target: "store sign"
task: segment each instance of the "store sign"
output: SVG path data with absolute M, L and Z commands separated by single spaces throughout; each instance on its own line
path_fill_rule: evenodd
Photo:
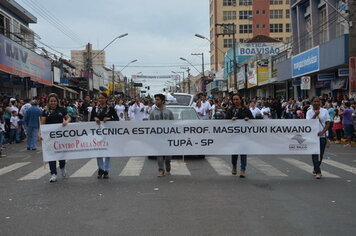
M 349 76 L 349 68 L 341 68 L 343 69 L 338 69 L 338 76 L 340 77 L 345 76 Z
M 301 77 L 301 90 L 310 90 L 311 78 L 310 76 L 305 76 Z
M 335 73 L 327 73 L 325 74 L 319 74 L 317 75 L 318 81 L 334 80 L 336 78 Z
M 67 78 L 60 78 L 60 84 L 67 85 L 69 85 L 69 79 Z
M 331 88 L 332 90 L 336 90 L 340 89 L 345 90 L 347 89 L 348 79 L 348 77 L 341 77 L 336 79 L 332 81 L 331 82 Z
M 239 43 L 238 46 L 238 56 L 245 56 L 264 55 L 275 55 L 279 54 L 284 46 L 284 43 Z
M 317 71 L 319 71 L 319 66 L 320 62 L 319 55 L 319 46 L 318 46 L 311 49 L 292 57 L 291 64 L 292 62 L 292 76 L 293 78 Z
M 331 81 L 329 80 L 325 80 L 327 81 L 317 81 L 315 85 L 315 88 L 330 88 L 331 86 Z
M 52 76 L 51 65 L 50 61 L 28 49 L 18 44 L 5 36 L 0 34 L 0 70 L 21 77 L 30 77 L 32 81 L 35 81 L 44 84 L 48 85 L 52 85 Z
M 257 71 L 258 85 L 262 85 L 267 84 L 270 82 L 269 79 L 270 78 L 269 71 L 269 60 L 267 59 L 264 59 L 257 61 Z

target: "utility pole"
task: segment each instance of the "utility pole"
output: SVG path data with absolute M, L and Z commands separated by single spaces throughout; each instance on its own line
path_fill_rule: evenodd
M 90 96 L 90 74 L 92 66 L 91 57 L 92 57 L 91 52 L 91 45 L 89 42 L 87 45 L 87 64 L 86 69 L 87 85 L 87 95 Z
M 113 63 L 112 68 L 112 95 L 114 98 L 115 94 L 115 67 Z
M 190 69 L 188 66 L 187 70 L 188 76 L 187 78 L 188 82 L 188 94 L 192 93 L 191 92 L 190 85 L 190 75 L 191 77 L 190 73 Z
M 356 42 L 356 11 L 356 0 L 349 0 L 349 23 L 348 21 L 349 29 L 349 93 L 350 97 L 352 97 L 356 98 Z
M 231 23 L 227 24 L 218 24 L 214 25 L 217 27 L 218 26 L 224 28 L 225 32 L 216 34 L 217 37 L 222 36 L 232 36 L 233 44 L 233 68 L 234 90 L 238 91 L 237 90 L 237 70 L 236 51 L 236 24 L 234 23 Z

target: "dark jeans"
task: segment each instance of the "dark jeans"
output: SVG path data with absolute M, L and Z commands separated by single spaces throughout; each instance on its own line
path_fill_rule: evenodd
M 320 166 L 322 162 L 323 157 L 326 145 L 326 138 L 324 137 L 320 137 L 320 157 L 319 159 L 319 155 L 315 154 L 312 155 L 313 167 L 314 165 L 314 170 L 316 173 L 317 174 L 321 174 L 321 171 Z
M 49 163 L 50 171 L 51 175 L 56 174 L 57 176 L 57 170 L 56 161 L 50 161 Z M 61 169 L 63 169 L 64 168 L 66 163 L 65 160 L 60 160 L 59 163 Z
M 241 162 L 240 169 L 242 170 L 246 170 L 247 160 L 247 155 L 240 155 L 241 160 L 239 161 Z M 237 166 L 238 155 L 232 155 L 231 157 L 231 161 L 234 168 L 235 167 Z

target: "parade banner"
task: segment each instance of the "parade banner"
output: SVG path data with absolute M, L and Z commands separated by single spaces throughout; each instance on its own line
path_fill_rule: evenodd
M 41 125 L 43 160 L 47 161 L 101 157 L 146 156 L 171 155 L 216 155 L 249 154 L 262 155 L 319 154 L 319 139 L 317 135 L 319 125 L 317 120 L 296 120 L 251 120 L 247 121 L 241 120 L 199 120 L 177 121 L 114 121 L 102 123 L 98 125 L 94 122 L 71 123 L 64 127 L 60 124 Z

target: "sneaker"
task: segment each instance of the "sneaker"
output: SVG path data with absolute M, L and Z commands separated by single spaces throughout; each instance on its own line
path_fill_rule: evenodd
M 170 163 L 166 163 L 166 172 L 168 172 L 168 174 L 171 170 L 171 164 Z
M 66 174 L 66 170 L 67 169 L 63 168 L 59 170 L 61 170 L 62 177 L 65 178 L 67 173 Z
M 49 182 L 56 182 L 57 180 L 57 175 L 56 174 L 52 174 L 51 178 L 50 178 Z
M 159 174 L 158 172 L 157 177 L 163 177 L 164 175 L 164 171 L 163 170 L 159 170 Z
M 316 174 L 316 171 L 314 169 L 312 173 L 315 177 Z
M 237 169 L 234 165 L 232 168 L 232 175 L 237 175 Z
M 322 176 L 321 173 L 319 173 L 315 175 L 316 180 L 317 179 L 321 179 Z
M 101 179 L 104 173 L 105 172 L 101 169 L 98 169 L 98 174 L 97 178 L 100 179 Z
M 108 179 L 109 178 L 108 171 L 103 171 L 103 177 L 104 179 Z
M 241 170 L 240 172 L 240 176 L 238 177 L 242 178 L 245 178 L 246 172 L 245 170 Z

